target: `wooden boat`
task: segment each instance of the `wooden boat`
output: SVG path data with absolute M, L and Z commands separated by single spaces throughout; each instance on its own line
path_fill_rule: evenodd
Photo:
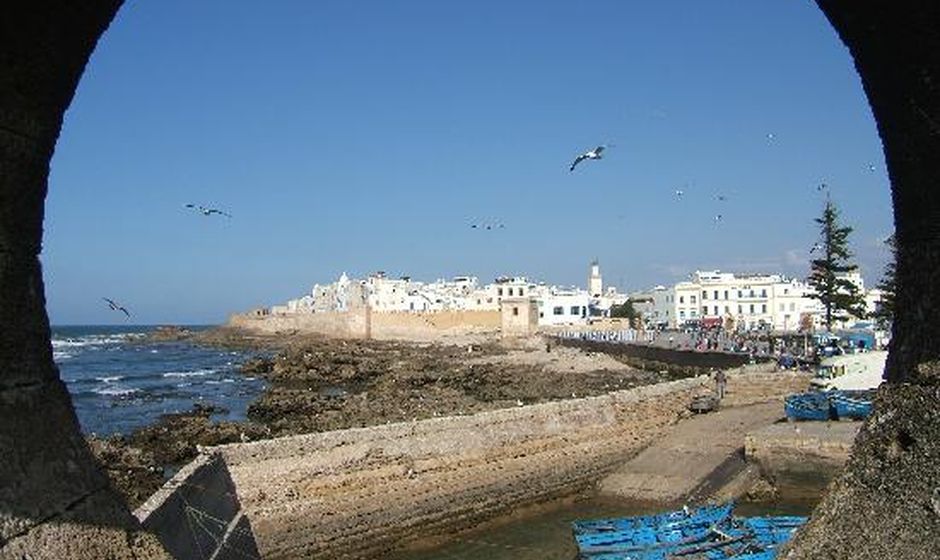
M 807 520 L 803 516 L 772 516 L 742 517 L 732 516 L 733 503 L 665 512 L 661 514 L 574 522 L 573 528 L 581 560 L 774 560 L 776 547 L 790 539 L 795 531 Z
M 790 395 L 785 400 L 785 411 L 788 419 L 797 420 L 810 420 L 823 421 L 832 419 L 834 417 L 830 401 L 826 392 L 810 392 Z
M 873 407 L 872 398 L 872 393 L 867 391 L 830 391 L 830 401 L 837 417 L 841 419 L 863 419 L 870 415 Z
M 575 534 L 620 531 L 650 527 L 666 526 L 685 523 L 698 524 L 714 524 L 731 517 L 734 505 L 732 501 L 724 504 L 710 505 L 705 505 L 694 508 L 688 508 L 651 515 L 590 520 L 581 520 L 571 523 Z

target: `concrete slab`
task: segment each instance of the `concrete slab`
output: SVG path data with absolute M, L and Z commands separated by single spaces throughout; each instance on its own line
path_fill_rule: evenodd
M 653 444 L 602 481 L 599 487 L 600 494 L 645 501 L 671 502 L 681 500 L 702 484 L 707 477 L 736 453 L 740 453 L 747 433 L 772 424 L 784 417 L 782 404 L 776 400 L 771 402 L 725 409 L 714 413 L 695 416 L 682 421 L 663 439 Z

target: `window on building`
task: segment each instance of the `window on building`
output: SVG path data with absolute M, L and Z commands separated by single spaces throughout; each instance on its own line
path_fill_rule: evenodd
M 519 311 L 518 307 L 513 306 L 515 307 L 512 308 L 513 316 L 517 316 L 519 315 Z
M 742 295 L 742 291 L 740 290 L 738 290 L 738 297 L 739 299 L 743 297 Z
M 503 294 L 503 290 L 502 288 L 498 288 L 497 290 L 497 294 L 498 296 L 502 296 Z
M 767 296 L 767 292 L 766 289 L 762 289 L 761 292 L 761 297 L 765 297 Z
M 790 310 L 791 312 L 795 311 L 795 303 L 791 302 L 790 305 Z
M 749 309 L 749 313 L 753 315 L 755 312 L 755 308 L 754 304 L 750 304 Z
M 692 311 L 691 309 L 691 318 L 696 318 L 697 316 L 697 310 L 693 309 Z
M 679 318 L 684 320 L 685 318 L 685 312 L 684 310 L 680 310 L 679 313 Z
M 713 293 L 713 299 L 717 300 L 718 298 L 719 300 L 718 293 L 720 293 L 716 290 L 714 290 Z
M 702 298 L 703 300 L 707 299 L 707 291 L 703 290 L 702 293 Z
M 766 304 L 762 304 L 762 308 L 761 313 L 766 314 L 767 312 L 767 306 Z
M 755 293 L 753 289 L 750 289 L 749 292 L 749 297 L 751 297 L 751 298 L 755 297 Z
M 680 296 L 679 299 L 679 303 L 682 304 L 684 303 L 684 296 Z
M 729 294 L 728 290 L 724 290 L 723 295 L 725 300 L 728 300 L 729 298 Z
M 730 307 L 727 305 L 725 305 L 724 308 L 724 312 L 725 314 L 729 314 L 730 312 Z
M 787 295 L 789 291 L 788 289 L 784 289 L 784 295 Z
M 743 310 L 742 305 L 738 305 L 738 315 L 743 314 Z
M 785 304 L 781 303 L 780 305 L 779 303 L 779 311 L 781 311 L 781 312 L 785 311 Z
M 509 287 L 511 288 L 508 288 L 507 293 L 508 296 L 513 296 L 513 288 Z
M 702 313 L 703 315 L 707 315 L 708 313 L 708 307 L 706 306 L 702 306 Z
M 542 312 L 539 313 L 539 318 L 543 318 L 544 317 L 544 313 Z
M 563 315 L 564 311 L 562 306 L 557 306 L 553 308 L 553 315 L 560 316 L 558 315 Z
M 716 317 L 719 313 L 719 306 L 715 305 L 714 308 L 714 315 L 716 315 Z
M 570 314 L 573 315 L 580 315 L 580 306 L 572 306 L 570 309 Z
M 518 290 L 518 294 L 519 296 L 523 296 L 524 294 L 524 289 L 520 287 Z
M 690 295 L 690 302 L 691 304 L 695 304 L 697 303 L 695 294 L 694 296 L 693 294 L 691 297 Z

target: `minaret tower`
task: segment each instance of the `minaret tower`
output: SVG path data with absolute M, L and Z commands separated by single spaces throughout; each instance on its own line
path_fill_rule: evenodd
M 600 297 L 603 292 L 603 284 L 598 261 L 595 257 L 591 264 L 590 274 L 588 284 L 588 290 L 590 297 Z

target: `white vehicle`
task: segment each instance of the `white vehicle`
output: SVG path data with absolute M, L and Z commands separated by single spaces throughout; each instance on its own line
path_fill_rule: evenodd
M 873 351 L 856 354 L 850 354 L 835 356 L 823 359 L 818 367 L 816 375 L 810 382 L 813 387 L 822 390 L 834 389 L 847 390 L 864 390 L 877 388 L 881 384 L 888 351 Z

